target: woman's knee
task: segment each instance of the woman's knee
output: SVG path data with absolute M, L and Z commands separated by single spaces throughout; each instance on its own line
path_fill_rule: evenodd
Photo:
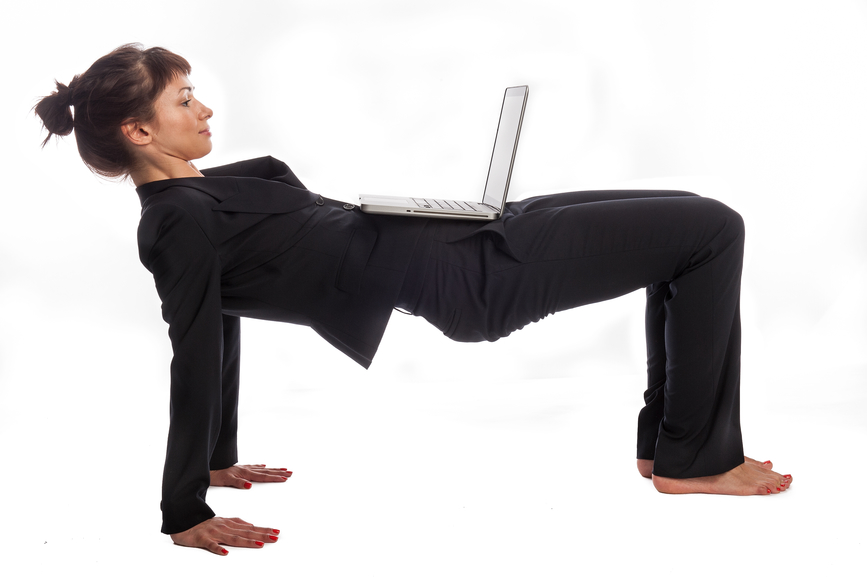
M 743 240 L 745 233 L 745 223 L 743 218 L 740 213 L 739 213 L 730 207 L 722 203 L 718 203 L 724 208 L 723 213 L 726 220 L 726 228 L 737 238 Z
M 714 218 L 720 227 L 720 234 L 723 234 L 732 243 L 743 245 L 745 237 L 745 223 L 743 217 L 736 211 L 727 205 L 714 199 L 706 198 L 702 198 L 704 202 L 711 211 Z

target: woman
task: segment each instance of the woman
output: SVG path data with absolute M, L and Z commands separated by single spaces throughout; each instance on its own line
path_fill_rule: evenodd
M 509 204 L 502 218 L 489 224 L 371 215 L 308 191 L 284 163 L 268 157 L 200 171 L 191 162 L 208 154 L 212 146 L 208 121 L 214 113 L 195 97 L 187 61 L 165 49 L 126 45 L 98 60 L 90 69 L 39 102 L 36 109 L 50 135 L 65 136 L 74 130 L 81 158 L 97 175 L 132 178 L 143 206 L 138 238 L 141 262 L 153 273 L 173 348 L 171 372 L 171 419 L 162 494 L 163 530 L 177 543 L 227 554 L 222 545 L 257 547 L 277 540 L 277 530 L 254 526 L 238 519 L 218 519 L 204 501 L 211 484 L 250 488 L 252 482 L 283 482 L 292 474 L 284 469 L 236 465 L 240 316 L 306 324 L 365 368 L 371 363 L 394 306 L 426 318 L 452 339 L 463 341 L 495 340 L 555 312 L 647 288 L 648 387 L 638 426 L 638 469 L 659 491 L 670 493 L 772 494 L 786 490 L 793 479 L 743 455 L 739 418 L 740 321 L 739 300 L 744 234 L 741 216 L 716 201 L 680 191 L 604 191 L 555 194 Z

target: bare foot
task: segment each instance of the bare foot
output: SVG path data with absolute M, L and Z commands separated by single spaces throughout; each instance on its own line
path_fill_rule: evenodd
M 781 475 L 771 470 L 772 464 L 768 461 L 762 463 L 746 457 L 745 462 L 741 465 L 727 472 L 712 476 L 680 479 L 652 476 L 654 486 L 659 492 L 674 494 L 699 493 L 737 495 L 763 495 L 779 493 L 789 488 L 793 479 L 791 475 Z
M 770 460 L 763 462 L 759 462 L 756 460 L 744 456 L 745 462 L 768 469 L 773 469 L 773 464 Z
M 650 479 L 652 478 L 652 472 L 654 461 L 645 459 L 637 459 L 637 465 L 639 473 L 644 477 Z

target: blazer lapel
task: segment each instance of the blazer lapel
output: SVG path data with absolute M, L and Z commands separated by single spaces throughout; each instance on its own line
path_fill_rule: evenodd
M 274 214 L 298 211 L 315 203 L 320 197 L 305 189 L 286 164 L 270 157 L 264 157 L 209 169 L 202 170 L 207 178 L 185 178 L 156 181 L 137 188 L 143 206 L 148 198 L 172 187 L 192 188 L 208 194 L 220 203 L 213 210 L 219 211 L 264 214 Z
M 203 170 L 202 173 L 210 178 L 201 180 L 209 181 L 222 190 L 216 192 L 231 193 L 224 197 L 211 194 L 221 202 L 214 210 L 228 212 L 271 214 L 293 212 L 314 204 L 319 197 L 309 192 L 286 164 L 270 156 L 266 156 Z
M 237 177 L 210 177 L 202 180 L 207 180 L 225 190 L 232 188 L 237 192 L 223 200 L 215 195 L 222 202 L 212 209 L 216 211 L 267 214 L 272 214 L 294 212 L 314 204 L 319 197 L 305 189 L 293 187 L 281 182 L 253 178 Z

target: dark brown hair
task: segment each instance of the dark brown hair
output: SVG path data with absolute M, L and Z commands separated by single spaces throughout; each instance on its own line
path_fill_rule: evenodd
M 39 101 L 34 110 L 49 133 L 42 144 L 43 148 L 53 134 L 57 137 L 69 135 L 74 129 L 75 138 L 81 158 L 91 171 L 104 177 L 119 177 L 128 175 L 135 163 L 131 148 L 121 131 L 121 126 L 132 119 L 146 123 L 152 121 L 155 115 L 155 102 L 168 84 L 177 76 L 190 74 L 192 68 L 185 59 L 163 48 L 157 47 L 145 49 L 139 44 L 128 44 L 118 48 L 94 62 L 86 72 L 75 76 L 67 86 L 55 80 L 57 90 Z

